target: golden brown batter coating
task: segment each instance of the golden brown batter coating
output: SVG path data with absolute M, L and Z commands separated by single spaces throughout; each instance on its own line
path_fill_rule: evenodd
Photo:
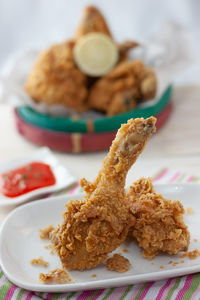
M 189 245 L 190 237 L 187 226 L 184 224 L 183 219 L 184 210 L 182 204 L 177 200 L 173 201 L 163 198 L 161 194 L 156 193 L 153 188 L 151 178 L 141 178 L 131 186 L 127 194 L 127 198 L 130 208 L 130 210 L 137 220 L 130 232 L 137 241 L 140 247 L 144 249 L 143 255 L 150 259 L 157 255 L 160 251 L 165 252 L 171 255 L 176 254 L 180 251 L 186 251 Z
M 106 267 L 108 270 L 115 271 L 121 273 L 123 273 L 129 270 L 131 266 L 131 265 L 128 259 L 119 254 L 114 254 L 113 256 L 106 261 Z
M 106 258 L 108 253 L 116 249 L 125 240 L 130 227 L 134 225 L 135 219 L 129 211 L 125 197 L 125 192 L 124 188 L 126 176 L 128 171 L 143 149 L 148 140 L 155 130 L 155 125 L 156 119 L 152 117 L 145 120 L 143 118 L 134 120 L 130 119 L 127 124 L 122 125 L 117 134 L 108 154 L 104 160 L 103 165 L 94 183 L 89 183 L 84 179 L 80 182 L 87 193 L 83 200 L 72 200 L 66 205 L 67 210 L 63 215 L 64 220 L 53 234 L 52 242 L 55 247 L 64 267 L 68 269 L 76 269 L 80 270 L 89 269 L 101 263 Z
M 126 61 L 128 58 L 128 52 L 132 49 L 140 45 L 135 41 L 127 40 L 117 45 L 118 47 L 119 52 L 120 56 L 119 62 Z
M 141 100 L 147 100 L 155 97 L 157 86 L 157 79 L 154 71 L 150 68 L 146 68 L 143 73 L 142 72 L 139 81 L 140 79 L 140 84 Z
M 80 24 L 77 29 L 76 33 L 75 38 L 78 39 L 84 35 L 93 32 L 98 32 L 107 35 L 112 38 L 112 36 L 105 19 L 99 9 L 98 9 L 94 6 L 89 6 L 84 9 L 82 19 Z
M 52 232 L 55 228 L 54 229 L 53 225 L 50 225 L 42 229 L 40 229 L 40 238 L 43 239 L 49 239 L 51 238 L 51 234 Z
M 98 80 L 93 86 L 90 91 L 89 98 L 89 106 L 94 109 L 100 110 L 107 113 L 107 115 L 113 115 L 117 113 L 124 112 L 134 108 L 137 102 L 144 99 L 148 99 L 154 97 L 156 93 L 157 86 L 156 81 L 156 77 L 153 71 L 149 68 L 145 68 L 143 62 L 139 60 L 135 60 L 131 61 L 127 61 L 123 62 L 116 66 L 113 70 L 103 77 Z
M 188 257 L 191 259 L 195 259 L 200 256 L 200 251 L 197 249 L 195 249 L 195 250 L 187 252 L 186 252 L 180 256 L 181 258 Z
M 86 80 L 86 76 L 79 70 L 75 64 L 73 56 L 74 41 L 69 41 L 56 45 L 52 46 L 50 49 L 41 53 L 32 70 L 30 74 L 27 79 L 25 87 L 29 95 L 37 102 L 44 102 L 48 105 L 61 104 L 79 111 L 84 111 L 86 108 L 86 99 L 87 95 Z
M 60 44 L 52 46 L 49 50 L 41 52 L 30 73 L 26 81 L 25 86 L 26 91 L 35 102 L 44 102 L 47 106 L 56 105 L 63 105 L 78 112 L 83 112 L 91 108 L 97 110 L 104 112 L 109 116 L 115 115 L 121 113 L 134 109 L 137 103 L 140 99 L 144 100 L 154 97 L 156 90 L 156 78 L 154 72 L 150 69 L 145 69 L 142 62 L 127 62 L 129 50 L 137 46 L 137 42 L 129 40 L 117 45 L 119 52 L 119 59 L 116 66 L 110 73 L 105 76 L 100 78 L 86 76 L 77 66 L 74 60 L 73 49 L 76 42 L 83 36 L 92 32 L 102 33 L 112 38 L 111 34 L 104 17 L 96 7 L 90 5 L 84 10 L 82 20 L 77 30 L 74 40 L 70 40 Z M 136 71 L 139 67 L 140 71 Z
M 43 260 L 44 259 L 40 256 L 39 258 L 33 259 L 29 262 L 33 265 L 37 265 L 45 267 L 47 267 L 49 263 L 47 261 Z
M 65 270 L 57 268 L 57 269 L 52 270 L 45 274 L 44 273 L 40 273 L 39 276 L 39 280 L 44 283 L 47 284 L 51 284 L 55 283 L 62 284 L 72 282 L 72 278 L 71 277 Z

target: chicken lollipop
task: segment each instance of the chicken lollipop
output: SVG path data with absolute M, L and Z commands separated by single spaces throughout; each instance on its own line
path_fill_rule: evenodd
M 145 120 L 143 118 L 134 120 L 130 119 L 127 124 L 122 125 L 117 134 L 108 154 L 104 160 L 103 165 L 94 183 L 89 183 L 84 179 L 80 182 L 87 193 L 83 200 L 72 200 L 66 205 L 67 210 L 63 215 L 64 220 L 53 233 L 52 241 L 64 267 L 68 269 L 84 270 L 94 267 L 104 261 L 108 253 L 116 249 L 126 238 L 130 227 L 134 225 L 135 219 L 129 211 L 125 198 L 125 191 L 124 189 L 126 176 L 128 171 L 139 155 L 150 137 L 155 131 L 155 125 L 156 119 L 152 117 Z

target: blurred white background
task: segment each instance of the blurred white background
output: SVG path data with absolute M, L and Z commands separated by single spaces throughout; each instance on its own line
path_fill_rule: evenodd
M 98 6 L 102 11 L 106 17 L 114 36 L 117 41 L 121 41 L 125 39 L 135 39 L 140 41 L 144 41 L 160 28 L 164 22 L 172 20 L 181 24 L 193 32 L 196 42 L 199 54 L 194 65 L 188 70 L 181 74 L 177 80 L 178 83 L 200 83 L 200 0 L 106 0 L 95 0 L 91 1 L 85 0 L 36 0 L 32 1 L 22 0 L 0 0 L 0 73 L 13 55 L 32 49 L 38 49 L 45 48 L 54 43 L 56 43 L 72 37 L 74 33 L 81 16 L 82 11 L 85 6 L 93 4 Z

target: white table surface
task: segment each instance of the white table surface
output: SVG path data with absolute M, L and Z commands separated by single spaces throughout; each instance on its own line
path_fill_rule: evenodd
M 170 118 L 164 127 L 153 137 L 140 157 L 128 174 L 127 185 L 128 185 L 141 176 L 151 176 L 161 168 L 166 167 L 180 170 L 200 177 L 200 86 L 182 86 L 174 88 L 173 99 L 174 110 Z M 6 104 L 0 103 L 0 163 L 10 159 L 24 156 L 38 149 L 38 147 L 30 143 L 17 133 L 15 127 L 12 108 Z M 106 156 L 106 152 L 78 154 L 62 153 L 53 152 L 60 161 L 78 180 L 83 177 L 92 180 L 96 175 L 101 166 L 102 159 Z M 5 217 L 14 207 L 8 208 L 0 209 L 0 224 Z

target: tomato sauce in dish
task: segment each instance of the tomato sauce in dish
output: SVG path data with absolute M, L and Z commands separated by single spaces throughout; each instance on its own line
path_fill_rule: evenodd
M 55 184 L 56 180 L 54 175 L 49 165 L 41 162 L 31 162 L 31 163 L 2 174 L 0 174 L 0 192 L 4 195 L 11 198 L 19 196 L 40 188 L 50 186 Z

